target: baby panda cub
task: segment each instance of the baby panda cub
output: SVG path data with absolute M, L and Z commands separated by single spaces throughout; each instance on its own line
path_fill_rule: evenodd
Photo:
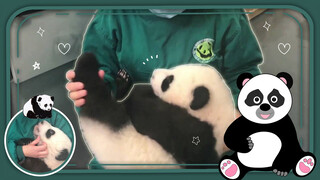
M 230 91 L 217 71 L 213 67 L 197 65 L 184 65 L 168 70 L 158 70 L 154 72 L 151 84 L 134 84 L 126 98 L 118 102 L 111 94 L 111 86 L 99 78 L 97 74 L 99 67 L 94 55 L 90 53 L 85 53 L 78 58 L 75 69 L 75 82 L 79 81 L 84 83 L 85 88 L 88 92 L 85 105 L 81 107 L 79 118 L 82 133 L 87 145 L 100 164 L 159 164 L 159 166 L 104 166 L 104 168 L 204 168 L 204 166 L 184 166 L 184 164 L 214 164 L 219 162 L 220 156 L 227 149 L 223 142 L 223 135 L 225 130 L 234 119 L 234 107 Z M 179 166 L 165 166 L 160 164 L 179 164 Z M 195 137 L 199 137 L 199 142 L 193 143 Z M 127 87 L 122 85 L 119 87 Z
M 190 64 L 188 65 L 183 65 L 177 66 L 171 69 L 156 69 L 153 73 L 151 79 L 151 85 L 155 94 L 162 100 L 168 103 L 185 109 L 188 113 L 202 122 L 209 123 L 213 128 L 211 129 L 216 140 L 215 149 L 219 155 L 227 151 L 227 147 L 225 145 L 223 140 L 224 134 L 229 125 L 235 120 L 235 112 L 234 105 L 230 90 L 217 70 L 210 66 L 198 64 Z
M 59 167 L 67 158 L 70 152 L 72 144 L 68 136 L 64 132 L 57 128 L 52 126 L 51 124 L 46 121 L 42 121 L 34 127 L 34 136 L 36 137 L 40 136 L 40 140 L 39 145 L 45 142 L 47 146 L 48 150 L 48 156 L 45 158 L 40 158 L 42 159 L 36 158 L 26 157 L 23 161 L 19 163 L 22 167 L 33 172 L 47 172 L 55 169 Z M 23 138 L 16 142 L 17 145 L 26 145 L 32 142 L 34 140 L 30 138 Z

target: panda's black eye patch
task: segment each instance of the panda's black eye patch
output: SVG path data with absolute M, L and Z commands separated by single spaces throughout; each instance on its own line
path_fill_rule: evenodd
M 161 90 L 164 92 L 169 88 L 170 82 L 171 84 L 174 79 L 174 76 L 172 75 L 169 76 L 167 76 L 163 81 L 161 85 Z
M 268 100 L 271 105 L 275 107 L 279 107 L 283 105 L 284 103 L 285 98 L 284 100 L 284 98 L 277 89 L 273 89 L 269 95 L 268 96 Z
M 249 93 L 245 101 L 245 103 L 249 106 L 260 105 L 262 103 L 263 99 L 263 95 L 259 89 L 257 89 Z
M 53 135 L 55 134 L 55 131 L 51 129 L 49 129 L 48 131 L 47 129 L 46 136 L 48 139 Z
M 45 104 L 44 107 L 47 107 L 49 105 Z

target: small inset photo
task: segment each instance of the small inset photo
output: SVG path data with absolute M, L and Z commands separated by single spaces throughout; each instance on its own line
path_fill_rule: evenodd
M 74 152 L 76 141 L 74 129 L 68 118 L 59 110 L 53 107 L 54 101 L 54 97 L 49 95 L 38 95 L 31 98 L 25 104 L 22 110 L 17 113 L 11 120 L 8 125 L 6 130 L 4 139 L 6 152 L 13 165 L 21 171 L 29 175 L 36 176 L 46 176 L 54 174 L 64 168 L 70 160 Z

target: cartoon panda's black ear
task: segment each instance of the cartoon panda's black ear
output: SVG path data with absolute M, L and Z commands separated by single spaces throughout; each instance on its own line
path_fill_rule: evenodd
M 285 83 L 289 89 L 292 87 L 293 83 L 293 79 L 289 73 L 283 72 L 281 72 L 277 74 L 277 77 Z
M 208 102 L 210 97 L 209 92 L 209 91 L 206 87 L 202 86 L 200 86 L 196 88 L 195 89 L 193 93 L 193 99 L 190 105 L 190 107 L 192 110 L 196 110 L 200 109 L 205 106 Z
M 41 97 L 38 97 L 37 101 L 39 102 L 43 99 Z
M 249 73 L 244 73 L 240 75 L 239 76 L 237 80 L 237 85 L 239 89 L 243 89 L 242 88 L 252 77 L 253 79 L 253 75 Z
M 51 96 L 51 100 L 54 101 L 54 96 Z

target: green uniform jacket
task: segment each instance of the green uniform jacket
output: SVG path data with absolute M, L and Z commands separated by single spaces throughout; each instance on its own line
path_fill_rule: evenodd
M 11 157 L 12 160 L 16 163 L 17 163 L 25 159 L 25 157 L 22 150 L 22 146 L 17 146 L 15 142 L 16 141 L 23 138 L 34 138 L 33 134 L 33 130 L 35 125 L 42 121 L 46 121 L 50 123 L 51 125 L 60 129 L 70 138 L 71 142 L 73 142 L 73 133 L 70 126 L 65 118 L 59 113 L 55 110 L 52 110 L 52 116 L 51 118 L 43 119 L 31 119 L 24 116 L 22 112 L 17 115 L 10 125 L 7 135 L 7 148 Z
M 262 63 L 262 55 L 257 41 L 251 29 L 246 16 L 243 10 L 187 10 L 171 19 L 163 18 L 157 16 L 153 14 L 148 10 L 99 10 L 88 27 L 84 38 L 82 52 L 94 52 L 100 64 L 101 69 L 105 71 L 105 81 L 111 83 L 114 91 L 115 87 L 114 78 L 119 70 L 123 69 L 127 71 L 131 77 L 134 83 L 143 82 L 148 82 L 153 70 L 157 68 L 170 68 L 181 64 L 198 63 L 203 63 L 208 64 L 216 68 L 221 74 L 230 88 L 236 103 L 239 90 L 236 84 L 237 77 L 242 73 L 248 72 L 254 75 L 259 74 L 258 64 Z M 205 13 L 207 14 L 187 15 L 187 13 L 196 13 Z

